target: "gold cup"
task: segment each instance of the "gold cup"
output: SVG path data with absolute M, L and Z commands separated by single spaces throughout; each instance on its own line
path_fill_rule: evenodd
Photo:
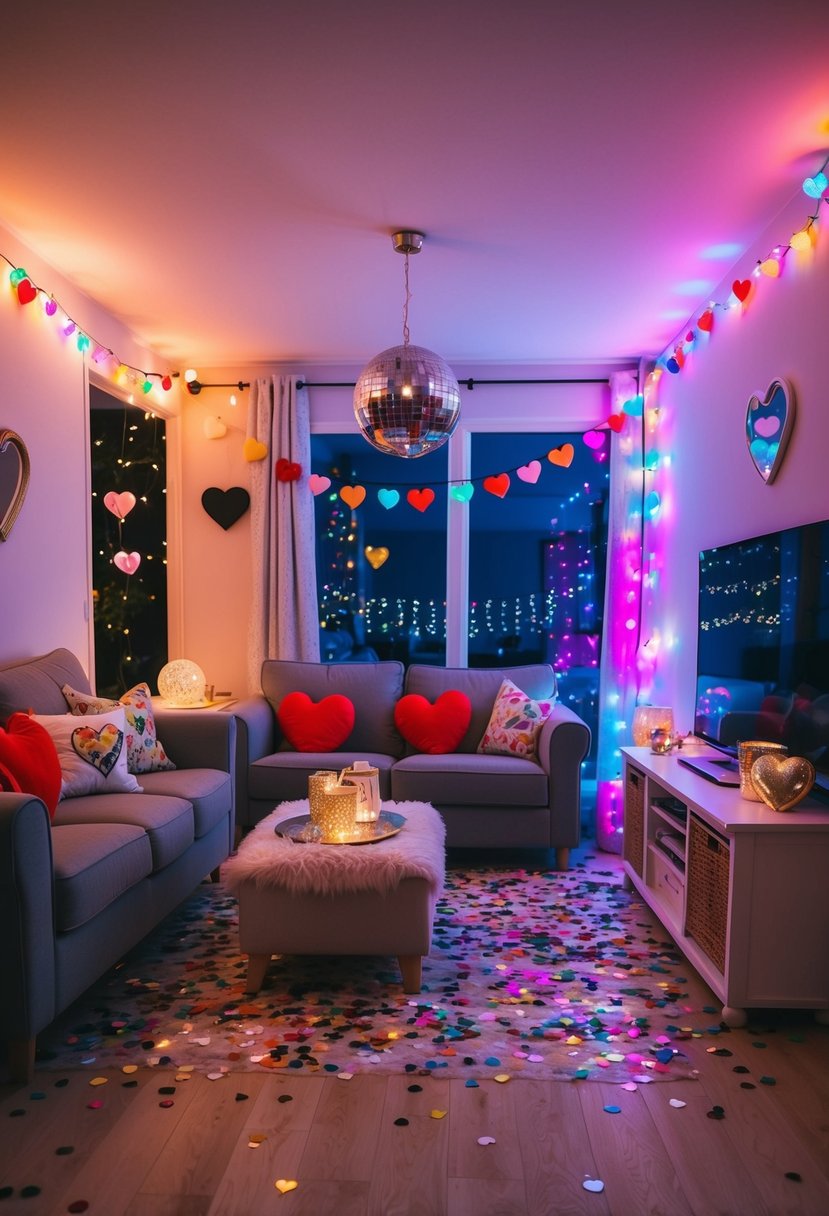
M 751 740 L 738 742 L 738 756 L 740 783 L 740 794 L 743 799 L 759 802 L 763 800 L 755 788 L 751 778 L 751 770 L 756 759 L 763 755 L 773 754 L 779 757 L 785 757 L 788 753 L 787 746 L 783 744 L 758 740 Z
M 308 778 L 308 798 L 311 823 L 319 829 L 323 841 L 327 843 L 350 840 L 354 838 L 357 807 L 357 789 L 352 785 L 337 785 L 337 772 L 319 771 Z

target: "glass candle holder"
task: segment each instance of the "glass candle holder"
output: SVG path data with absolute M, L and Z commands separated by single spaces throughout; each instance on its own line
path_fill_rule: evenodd
M 738 756 L 740 783 L 740 796 L 745 799 L 759 802 L 763 800 L 755 789 L 751 779 L 751 769 L 754 762 L 761 755 L 773 753 L 783 757 L 789 753 L 786 745 L 773 742 L 758 740 L 750 740 L 738 742 Z
M 637 746 L 647 746 L 651 744 L 653 732 L 657 730 L 664 730 L 672 739 L 674 727 L 673 712 L 670 707 L 646 706 L 637 706 L 634 712 L 632 727 L 633 744 Z

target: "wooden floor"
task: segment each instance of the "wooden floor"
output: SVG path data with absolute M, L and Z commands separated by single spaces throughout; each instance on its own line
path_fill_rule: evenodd
M 570 1213 L 621 1216 L 786 1216 L 826 1216 L 829 1211 L 829 1028 L 817 1026 L 809 1013 L 756 1014 L 749 1028 L 688 1039 L 681 1044 L 700 1073 L 697 1080 L 652 1083 L 630 1092 L 600 1082 L 482 1081 L 477 1089 L 436 1077 L 357 1075 L 352 1080 L 285 1074 L 232 1074 L 216 1082 L 195 1073 L 185 1082 L 157 1069 L 142 1069 L 131 1078 L 106 1070 L 107 1084 L 91 1088 L 89 1072 L 38 1072 L 31 1087 L 0 1086 L 0 1215 L 49 1216 L 84 1210 L 102 1216 L 252 1216 L 273 1212 L 341 1216 L 563 1216 Z M 717 1002 L 689 967 L 688 1024 L 701 1027 L 718 1020 L 698 1011 Z M 598 869 L 618 868 L 616 860 L 600 854 Z M 592 1178 L 605 1186 L 590 1193 L 582 1185 Z M 281 1195 L 277 1180 L 298 1185 Z M 41 1188 L 32 1198 L 20 1194 L 27 1186 Z

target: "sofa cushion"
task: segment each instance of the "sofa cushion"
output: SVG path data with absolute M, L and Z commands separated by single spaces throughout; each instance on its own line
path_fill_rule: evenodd
M 167 770 L 141 774 L 141 781 L 145 794 L 170 797 L 188 801 L 192 804 L 195 839 L 199 839 L 210 832 L 228 813 L 232 805 L 232 779 L 229 773 L 216 769 L 202 768 Z
M 125 892 L 152 872 L 152 852 L 148 836 L 140 827 L 123 824 L 102 823 L 53 825 L 52 846 L 54 868 L 55 924 L 57 931 L 64 932 L 74 929 L 92 919 Z
M 30 710 L 42 714 L 61 714 L 66 712 L 66 703 L 60 688 L 67 683 L 82 691 L 90 691 L 88 679 L 77 658 L 68 650 L 61 648 L 39 657 L 0 669 L 0 722 L 5 722 L 12 712 Z
M 37 796 L 44 802 L 51 818 L 53 817 L 61 794 L 62 774 L 57 750 L 49 732 L 32 718 L 20 711 L 10 715 L 6 731 L 0 726 L 0 760 L 16 783 L 10 788 Z
M 403 664 L 396 661 L 384 661 L 373 663 L 310 663 L 285 660 L 266 660 L 262 667 L 262 691 L 276 715 L 283 698 L 290 693 L 301 690 L 316 702 L 332 694 L 340 694 L 350 699 L 355 707 L 355 722 L 353 730 L 339 750 L 345 755 L 368 759 L 368 752 L 389 756 L 401 756 L 404 752 L 404 744 L 394 725 L 393 709 L 403 690 Z M 280 745 L 286 751 L 289 746 L 284 740 Z M 344 767 L 349 761 L 344 759 L 340 767 Z
M 548 776 L 535 761 L 513 757 L 455 753 L 451 755 L 414 754 L 397 762 L 391 773 L 392 797 L 394 801 L 423 801 L 438 805 L 469 806 L 502 806 L 507 815 L 511 806 L 548 806 Z
M 158 871 L 182 855 L 194 841 L 194 821 L 191 803 L 185 799 L 145 793 L 141 795 L 115 793 L 69 799 L 60 803 L 55 818 L 55 824 L 121 824 L 143 829 L 148 835 L 152 851 L 153 870 Z
M 81 717 L 68 713 L 57 715 L 37 715 L 35 719 L 49 732 L 57 750 L 62 776 L 60 798 L 64 799 L 96 793 L 122 792 L 133 793 L 141 792 L 141 787 L 134 776 L 129 773 L 127 764 L 126 721 L 123 707 L 118 706 L 101 714 Z
M 553 699 L 538 701 L 531 698 L 510 680 L 506 678 L 501 685 L 488 723 L 477 750 L 481 753 L 490 754 L 512 755 L 533 759 L 537 752 L 538 737 L 542 726 L 551 713 L 555 703 Z
M 305 692 L 298 691 L 287 694 L 279 703 L 277 714 L 279 726 L 291 746 L 297 750 L 306 752 L 331 751 L 344 744 L 353 730 L 355 715 L 353 701 L 340 694 L 331 694 L 314 703 Z
M 134 774 L 174 768 L 174 764 L 167 756 L 156 732 L 150 689 L 146 683 L 140 683 L 127 691 L 117 701 L 109 698 L 98 698 L 64 685 L 62 691 L 72 713 L 81 716 L 101 713 L 121 705 L 125 711 L 128 771 Z
M 353 764 L 355 760 L 365 760 L 372 766 L 377 768 L 381 799 L 391 799 L 391 768 L 395 758 L 370 751 L 353 752 L 311 753 L 280 751 L 256 761 L 250 766 L 248 774 L 248 790 L 250 798 L 260 801 L 271 801 L 274 807 L 281 801 L 308 798 L 308 777 L 320 770 L 339 771 Z
M 510 679 L 530 697 L 537 700 L 554 699 L 556 688 L 555 676 L 552 667 L 545 663 L 496 669 L 478 668 L 444 668 L 413 664 L 406 671 L 405 693 L 418 693 L 433 702 L 445 690 L 457 689 L 466 693 L 472 704 L 472 716 L 469 728 L 457 748 L 457 752 L 474 754 L 487 726 L 501 683 L 505 679 Z
M 453 752 L 467 731 L 471 717 L 471 702 L 466 694 L 457 690 L 447 690 L 432 703 L 418 694 L 409 694 L 401 698 L 395 707 L 394 716 L 395 724 L 407 743 L 419 751 L 434 754 L 444 754 Z

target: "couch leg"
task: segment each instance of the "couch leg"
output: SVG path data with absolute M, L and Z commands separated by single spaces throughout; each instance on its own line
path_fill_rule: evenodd
M 7 1041 L 7 1055 L 10 1078 L 13 1083 L 28 1084 L 33 1078 L 36 1040 L 34 1037 L 30 1039 L 12 1039 Z
M 569 847 L 557 847 L 556 852 L 556 869 L 560 871 L 565 871 L 569 869 L 569 855 L 570 851 Z
M 210 876 L 211 882 L 216 883 L 220 882 L 220 867 L 217 867 L 210 872 Z

